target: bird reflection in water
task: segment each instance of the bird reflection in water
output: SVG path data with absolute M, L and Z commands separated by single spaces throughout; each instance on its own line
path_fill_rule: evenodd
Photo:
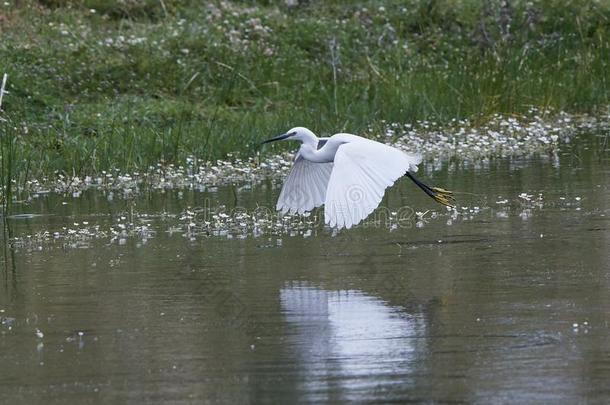
M 342 399 L 363 399 L 358 390 L 387 390 L 398 384 L 404 384 L 413 374 L 425 349 L 426 323 L 422 313 L 405 313 L 403 308 L 390 306 L 386 302 L 357 290 L 330 291 L 306 284 L 284 286 L 280 292 L 281 306 L 286 321 L 290 328 L 288 332 L 289 343 L 294 349 L 294 355 L 300 364 L 302 388 L 305 392 L 322 394 L 322 397 L 309 399 L 324 399 L 330 391 L 340 390 Z

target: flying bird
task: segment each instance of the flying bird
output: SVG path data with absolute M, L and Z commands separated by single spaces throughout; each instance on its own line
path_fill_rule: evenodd
M 413 176 L 422 160 L 421 155 L 406 153 L 388 145 L 355 135 L 346 133 L 339 133 L 327 138 L 319 138 L 309 129 L 302 127 L 296 127 L 283 134 L 263 142 L 263 144 L 283 140 L 296 140 L 302 143 L 295 157 L 293 166 L 283 185 L 276 207 L 278 211 L 302 214 L 320 206 L 325 205 L 325 223 L 332 228 L 350 228 L 359 223 L 374 211 L 380 203 L 386 188 L 390 187 L 400 178 L 405 176 L 410 179 L 429 196 L 439 203 L 452 208 L 454 199 L 451 191 L 440 188 L 428 186 Z

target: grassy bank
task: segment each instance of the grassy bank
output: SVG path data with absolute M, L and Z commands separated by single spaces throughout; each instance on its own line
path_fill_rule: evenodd
M 114 167 L 132 171 L 160 162 L 182 162 L 188 154 L 211 160 L 231 153 L 254 154 L 259 141 L 295 125 L 305 125 L 321 133 L 344 130 L 358 133 L 371 125 L 382 127 L 383 121 L 404 123 L 422 119 L 443 123 L 459 117 L 483 123 L 493 113 L 520 114 L 532 106 L 584 113 L 608 104 L 610 85 L 610 2 L 542 0 L 536 1 L 475 1 L 465 0 L 344 2 L 309 0 L 291 7 L 283 1 L 208 2 L 167 0 L 12 1 L 0 5 L 0 74 L 9 73 L 8 91 L 3 103 L 3 136 L 14 137 L 14 171 L 21 177 L 61 171 L 80 175 Z

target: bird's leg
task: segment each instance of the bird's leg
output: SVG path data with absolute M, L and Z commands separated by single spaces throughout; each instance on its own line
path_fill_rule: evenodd
M 449 207 L 453 207 L 455 200 L 451 191 L 436 187 L 430 187 L 422 182 L 415 178 L 411 173 L 408 172 L 404 175 L 409 178 L 429 196 L 439 203 Z

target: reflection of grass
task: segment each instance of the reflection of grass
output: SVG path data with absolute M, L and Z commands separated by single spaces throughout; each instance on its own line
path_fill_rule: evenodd
M 606 2 L 543 0 L 529 2 L 448 0 L 395 2 L 370 0 L 362 7 L 335 1 L 308 1 L 297 7 L 287 7 L 284 1 L 254 2 L 210 2 L 167 0 L 38 0 L 21 1 L 19 6 L 0 6 L 0 72 L 8 72 L 11 78 L 11 97 L 4 108 L 12 114 L 18 133 L 11 145 L 19 156 L 30 156 L 31 170 L 37 174 L 59 170 L 79 174 L 115 167 L 137 170 L 160 161 L 179 162 L 190 153 L 210 160 L 234 151 L 252 154 L 260 140 L 296 125 L 306 125 L 320 132 L 346 130 L 357 132 L 382 121 L 401 122 L 425 119 L 444 123 L 464 116 L 480 122 L 495 113 L 523 113 L 532 105 L 584 112 L 608 103 L 610 48 L 610 5 Z M 20 171 L 25 171 L 25 160 L 14 161 Z

